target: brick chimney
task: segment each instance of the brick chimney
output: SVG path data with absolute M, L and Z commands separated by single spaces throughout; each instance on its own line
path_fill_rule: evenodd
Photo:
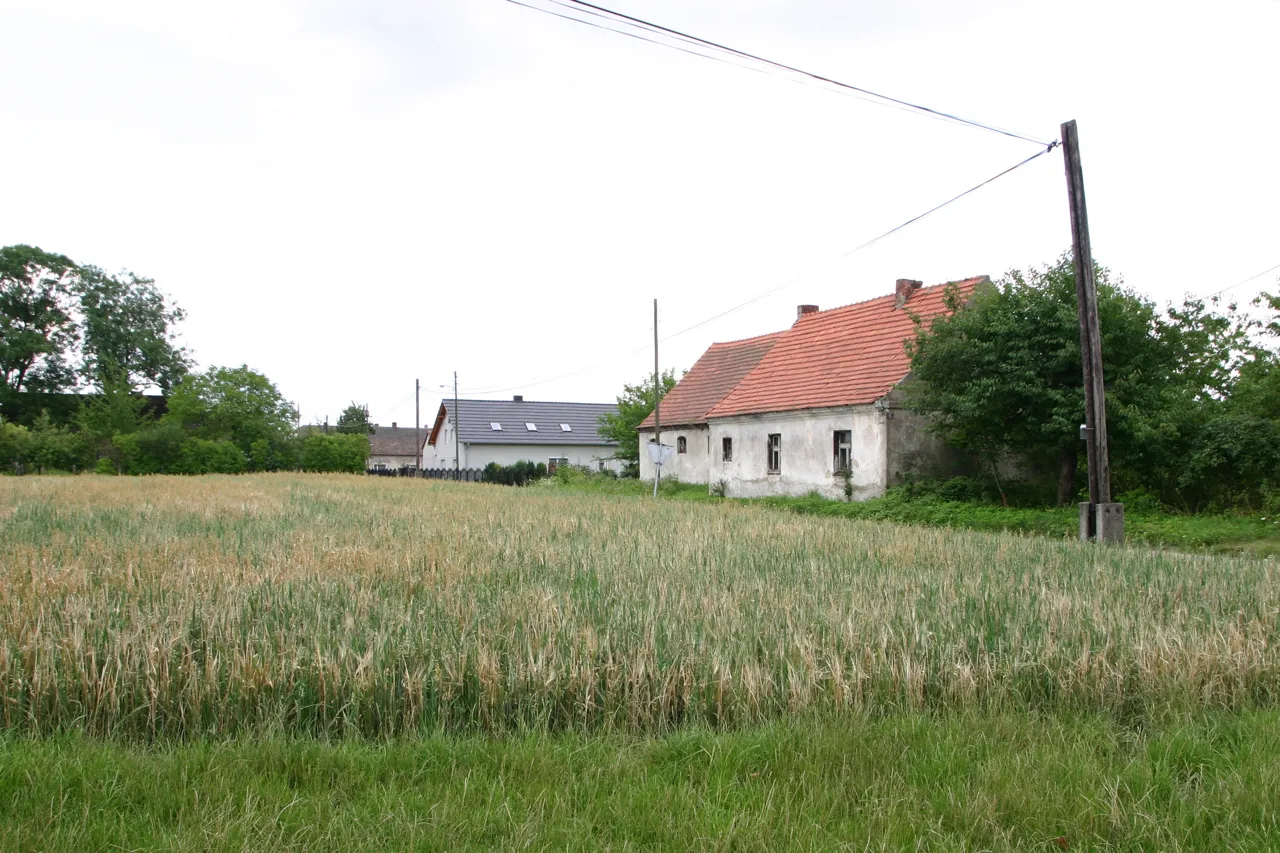
M 393 429 L 397 428 L 397 423 L 393 421 L 391 425 L 391 426 Z
M 906 279 L 896 279 L 895 296 L 895 309 L 899 309 L 903 308 L 913 293 L 923 285 L 921 281 Z
M 797 312 L 796 316 L 797 320 L 805 315 L 815 313 L 819 311 L 819 306 L 810 304 L 802 304 L 797 306 Z
M 523 395 L 513 395 L 513 401 L 518 403 L 524 401 Z

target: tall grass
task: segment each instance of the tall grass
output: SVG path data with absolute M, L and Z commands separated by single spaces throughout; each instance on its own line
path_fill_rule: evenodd
M 1043 539 L 824 519 L 747 506 L 646 501 L 631 497 L 326 475 L 264 475 L 239 477 L 3 479 L 0 490 L 0 725 L 17 732 L 83 731 L 143 738 L 255 732 L 377 736 L 419 731 L 602 730 L 659 732 L 692 723 L 724 727 L 774 718 L 917 709 L 1076 710 L 1136 715 L 1162 711 L 1275 706 L 1280 684 L 1280 583 L 1272 561 L 1094 548 Z

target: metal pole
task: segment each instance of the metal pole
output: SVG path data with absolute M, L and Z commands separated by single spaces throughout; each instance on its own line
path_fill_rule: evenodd
M 458 408 L 458 397 L 457 372 L 454 370 L 454 422 L 455 444 L 455 481 L 460 481 L 460 457 L 459 453 L 460 441 L 459 431 L 460 425 L 460 420 Z
M 658 334 L 658 300 L 654 298 L 654 372 L 655 394 L 655 441 L 657 445 L 657 462 L 655 466 L 654 498 L 657 497 L 662 465 L 661 423 L 660 416 L 661 383 L 659 365 Z
M 420 380 L 415 378 L 415 442 L 416 448 L 415 477 L 421 476 L 422 451 L 420 415 Z
M 1110 476 L 1105 406 L 1105 392 L 1095 277 L 1092 257 L 1077 127 L 1072 119 L 1061 126 L 1071 219 L 1074 261 L 1080 329 L 1085 401 L 1085 424 L 1089 495 L 1089 505 L 1082 507 L 1081 538 L 1123 542 L 1123 507 L 1111 502 Z

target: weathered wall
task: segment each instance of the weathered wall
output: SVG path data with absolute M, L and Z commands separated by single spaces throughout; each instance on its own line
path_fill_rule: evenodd
M 944 479 L 956 476 L 974 475 L 982 469 L 981 463 L 968 454 L 952 448 L 928 429 L 930 418 L 904 408 L 904 396 L 901 388 L 895 388 L 883 398 L 889 414 L 888 429 L 888 473 L 890 485 L 897 485 L 908 479 Z M 1016 470 L 1016 466 L 1011 463 L 1001 465 L 1001 474 Z
M 664 466 L 662 474 L 663 478 L 674 478 L 687 483 L 708 483 L 708 452 L 709 428 L 705 426 L 696 426 L 670 429 L 664 427 L 662 431 L 662 444 L 677 448 L 679 438 L 684 437 L 686 441 L 686 454 L 674 453 Z M 652 481 L 655 475 L 655 466 L 651 460 L 646 446 L 654 437 L 654 430 L 648 429 L 639 431 L 640 455 L 640 479 Z
M 815 491 L 831 499 L 844 499 L 844 479 L 833 471 L 833 431 L 846 429 L 852 432 L 852 483 L 854 500 L 863 500 L 883 494 L 885 487 L 885 415 L 872 405 L 845 408 L 742 416 L 714 420 L 711 424 L 712 461 L 709 467 L 709 483 L 725 481 L 727 495 L 733 497 L 756 497 L 772 495 L 802 495 Z M 782 463 L 779 475 L 767 472 L 767 436 L 771 433 L 781 433 Z M 724 463 L 720 457 L 723 437 L 733 438 L 733 460 Z

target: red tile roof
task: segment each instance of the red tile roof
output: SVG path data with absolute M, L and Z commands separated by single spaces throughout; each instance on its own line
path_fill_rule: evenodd
M 909 373 L 909 362 L 903 342 L 913 334 L 913 315 L 926 319 L 946 312 L 944 300 L 947 284 L 918 289 L 911 294 L 904 308 L 896 308 L 893 294 L 842 307 L 801 315 L 790 329 L 784 331 L 755 368 L 704 415 L 708 418 L 814 408 L 869 404 L 882 397 Z M 967 296 L 979 284 L 990 280 L 985 275 L 953 283 Z
M 785 332 L 777 332 L 738 341 L 714 343 L 661 401 L 661 415 L 663 424 L 673 426 L 689 426 L 706 423 L 706 413 L 736 387 L 760 362 Z M 640 428 L 653 429 L 655 417 L 651 414 L 641 423 Z

